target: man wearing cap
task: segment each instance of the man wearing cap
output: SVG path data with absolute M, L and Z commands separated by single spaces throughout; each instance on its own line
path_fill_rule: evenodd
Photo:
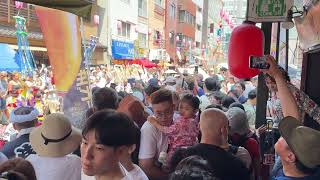
M 6 143 L 1 152 L 3 154 L 9 159 L 16 157 L 26 158 L 31 154 L 35 154 L 35 153 L 30 144 L 29 139 L 30 132 L 35 128 L 37 122 L 37 118 L 39 114 L 39 113 L 35 108 L 22 106 L 22 107 L 15 108 L 11 113 L 10 116 L 10 121 L 13 125 L 13 127 L 18 133 L 15 140 Z
M 276 82 L 278 90 L 280 101 L 283 108 L 283 115 L 286 117 L 280 121 L 279 125 L 279 129 L 281 136 L 275 145 L 275 152 L 279 155 L 283 168 L 277 171 L 274 179 L 279 180 L 305 180 L 303 179 L 312 180 L 320 180 L 320 173 L 319 169 L 320 163 L 320 145 L 319 140 L 320 136 L 320 132 L 316 130 L 306 127 L 298 120 L 300 116 L 297 105 L 293 96 L 287 86 L 286 82 L 272 57 L 268 57 L 266 61 L 270 64 L 270 68 L 265 72 L 274 77 Z
M 166 84 L 165 89 L 172 91 L 176 91 L 175 84 L 176 86 L 176 78 L 171 76 L 168 76 L 164 82 L 165 86 Z
M 279 180 L 301 180 L 305 179 L 312 180 L 320 179 L 320 174 L 319 170 L 320 162 L 320 145 L 319 140 L 320 136 L 320 132 L 302 125 L 302 123 L 298 120 L 300 116 L 297 104 L 293 95 L 288 88 L 286 81 L 277 67 L 275 60 L 270 56 L 268 56 L 266 61 L 270 65 L 270 69 L 263 71 L 271 75 L 275 80 L 277 85 L 280 101 L 283 108 L 282 111 L 285 118 L 280 121 L 279 125 L 279 129 L 281 136 L 275 145 L 275 152 L 279 155 L 283 168 L 277 171 L 274 179 Z
M 303 179 L 312 180 L 320 180 L 320 172 L 319 168 L 320 164 L 320 132 L 311 128 L 303 126 L 301 122 L 294 118 L 290 116 L 283 118 L 279 125 L 279 129 L 282 136 L 275 145 L 275 151 L 280 157 L 283 167 L 283 168 L 279 170 L 275 178 L 277 180 L 294 180 L 298 179 L 305 180 Z

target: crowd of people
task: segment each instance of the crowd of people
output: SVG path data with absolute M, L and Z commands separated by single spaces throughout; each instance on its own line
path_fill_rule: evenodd
M 3 142 L 0 155 L 0 171 L 2 178 L 50 180 L 57 179 L 66 180 L 95 179 L 99 180 L 112 179 L 134 180 L 161 179 L 248 180 L 272 179 L 279 180 L 289 180 L 304 179 L 313 180 L 320 179 L 320 154 L 319 131 L 303 126 L 302 115 L 306 113 L 319 122 L 319 107 L 306 95 L 293 86 L 283 70 L 277 66 L 273 58 L 269 56 L 267 60 L 271 67 L 264 72 L 267 86 L 271 92 L 267 107 L 267 114 L 272 120 L 272 127 L 263 126 L 256 128 L 256 118 L 257 78 L 240 80 L 230 75 L 226 68 L 221 68 L 219 73 L 204 79 L 201 74 L 179 73 L 173 76 L 152 75 L 145 77 L 138 72 L 140 78 L 120 79 L 115 81 L 108 69 L 97 67 L 91 73 L 92 102 L 93 106 L 85 112 L 81 129 L 73 127 L 68 117 L 58 112 L 53 80 L 50 71 L 46 70 L 43 76 L 27 77 L 23 80 L 14 73 L 9 80 L 6 73 L 1 73 L 1 123 L 3 127 L 12 126 L 9 138 L 2 138 Z M 271 158 L 267 164 L 274 164 L 273 171 L 264 161 L 265 157 L 260 147 L 264 141 L 261 137 L 272 131 L 276 142 L 274 146 L 275 163 Z M 43 108 L 39 108 L 36 103 L 43 103 Z M 10 105 L 13 98 L 15 105 Z

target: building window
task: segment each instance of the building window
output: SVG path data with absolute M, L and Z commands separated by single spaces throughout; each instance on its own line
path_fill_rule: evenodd
M 162 7 L 162 0 L 155 0 L 155 4 L 156 4 Z
M 131 26 L 131 24 L 123 22 L 121 24 L 121 28 L 118 28 L 118 35 L 121 36 L 125 37 L 130 38 Z
M 176 38 L 174 37 L 176 37 L 174 32 L 172 31 L 173 32 L 169 32 L 171 33 L 170 44 L 172 46 L 174 46 L 174 42 Z
M 200 42 L 196 42 L 196 47 L 199 48 L 200 48 Z
M 169 16 L 174 19 L 176 18 L 176 8 L 175 4 L 170 4 L 169 11 Z
M 195 16 L 194 16 L 190 13 L 189 12 L 184 10 L 180 10 L 179 13 L 179 22 L 182 23 L 187 23 L 193 25 L 195 24 Z
M 125 3 L 130 4 L 130 0 L 120 0 Z
M 142 17 L 147 17 L 147 4 L 146 0 L 139 0 L 138 3 L 138 15 Z
M 189 46 L 189 42 L 193 42 L 193 39 L 192 38 L 187 36 L 180 33 L 176 35 L 179 36 L 179 41 L 177 41 L 176 46 L 179 47 L 187 47 Z
M 147 46 L 147 35 L 142 33 L 138 33 L 139 47 L 142 48 L 146 48 Z
M 185 17 L 186 11 L 182 10 L 180 10 L 179 13 L 179 22 L 185 22 Z
M 197 30 L 200 31 L 201 31 L 201 25 L 197 24 Z

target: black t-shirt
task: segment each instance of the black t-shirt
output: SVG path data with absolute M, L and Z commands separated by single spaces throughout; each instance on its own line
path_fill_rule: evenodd
M 26 134 L 22 135 L 18 138 L 10 142 L 6 143 L 1 151 L 8 159 L 14 158 L 15 157 L 26 158 L 31 154 L 35 154 L 37 153 L 33 150 L 29 141 L 29 134 Z
M 213 170 L 215 175 L 217 176 L 222 180 L 249 180 L 250 178 L 250 173 L 249 171 L 241 160 L 234 156 L 230 153 L 219 147 L 213 145 L 200 143 L 189 148 L 188 148 L 187 152 L 189 156 L 193 155 L 197 155 L 200 156 L 208 161 L 212 167 Z

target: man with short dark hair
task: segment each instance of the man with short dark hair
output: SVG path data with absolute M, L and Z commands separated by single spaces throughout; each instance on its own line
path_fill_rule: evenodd
M 256 89 L 252 90 L 248 93 L 248 98 L 246 103 L 244 104 L 243 105 L 245 109 L 245 110 L 248 120 L 250 128 L 255 129 L 256 112 L 257 94 L 257 93 Z
M 211 78 L 206 78 L 204 82 L 204 89 L 205 95 L 203 95 L 199 98 L 201 102 L 200 104 L 200 108 L 201 110 L 205 110 L 206 107 L 212 104 L 221 104 L 221 99 L 226 95 L 220 91 L 221 87 L 218 77 L 209 77 Z
M 247 100 L 248 99 L 244 96 L 244 92 L 246 88 L 244 82 L 240 82 L 242 81 L 238 82 L 234 85 L 234 89 L 235 89 L 239 98 L 238 99 L 241 104 L 245 103 Z
M 105 109 L 117 109 L 118 103 L 119 103 L 118 100 L 119 100 L 117 92 L 113 89 L 105 87 L 106 88 L 101 88 L 96 90 L 93 94 L 92 100 L 93 104 L 94 111 L 97 111 Z
M 145 175 L 139 167 L 135 166 L 138 172 L 130 172 L 125 168 L 127 164 L 122 161 L 125 155 L 126 157 L 129 151 L 131 152 L 135 149 L 135 145 L 139 138 L 137 131 L 138 130 L 134 123 L 123 113 L 116 112 L 111 110 L 105 110 L 94 113 L 88 120 L 82 132 L 81 157 L 82 166 L 83 172 L 82 179 L 94 179 L 86 176 L 95 176 L 95 179 L 109 179 L 120 180 L 124 179 L 128 180 L 135 179 L 147 179 Z
M 26 158 L 31 154 L 35 154 L 34 150 L 32 148 L 29 140 L 29 136 L 31 132 L 35 127 L 37 122 L 37 118 L 39 114 L 39 113 L 35 108 L 22 106 L 22 107 L 15 108 L 11 113 L 10 116 L 10 122 L 13 123 L 13 127 L 18 133 L 16 137 L 16 139 L 5 144 L 1 152 L 3 154 L 9 159 L 17 157 Z
M 144 93 L 145 91 L 145 103 L 148 109 L 147 112 L 151 115 L 153 115 L 153 110 L 151 104 L 151 94 L 159 90 L 161 88 L 158 85 L 150 84 L 145 88 Z
M 160 131 L 155 127 L 147 120 L 141 128 L 141 139 L 139 157 L 139 164 L 151 180 L 152 179 L 168 179 L 168 174 L 162 171 L 160 164 L 158 161 L 161 152 L 167 152 L 168 148 L 168 140 L 166 135 Z M 173 105 L 172 92 L 169 90 L 164 89 L 160 89 L 151 95 L 151 100 L 152 106 L 154 113 L 154 115 L 159 123 L 164 126 L 169 126 L 172 124 L 173 120 L 174 109 Z

